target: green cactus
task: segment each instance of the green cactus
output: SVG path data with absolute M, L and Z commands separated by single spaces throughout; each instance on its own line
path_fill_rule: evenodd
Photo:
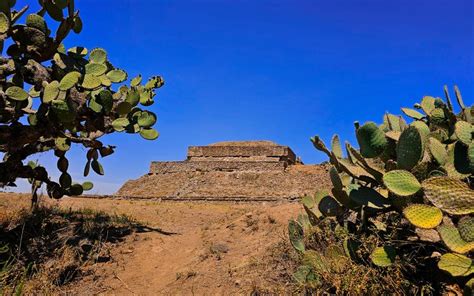
M 360 150 L 346 143 L 346 157 L 342 154 L 339 137 L 335 135 L 331 140 L 331 151 L 318 136 L 311 138 L 314 147 L 327 155 L 331 164 L 329 174 L 332 186 L 330 192 L 317 199 L 302 199 L 313 228 L 318 228 L 327 219 L 333 219 L 339 228 L 344 230 L 342 245 L 347 255 L 355 261 L 363 264 L 370 258 L 375 265 L 385 267 L 393 265 L 396 249 L 402 259 L 400 265 L 426 266 L 425 261 L 438 260 L 426 251 L 442 253 L 438 266 L 453 276 L 469 276 L 474 268 L 470 263 L 474 249 L 474 192 L 473 188 L 474 156 L 473 126 L 474 116 L 473 108 L 465 106 L 457 86 L 454 91 L 462 111 L 456 115 L 446 87 L 447 104 L 441 99 L 428 96 L 423 98 L 421 104 L 416 104 L 415 109 L 403 108 L 402 113 L 415 120 L 408 124 L 403 118 L 390 114 L 385 114 L 381 126 L 370 121 L 362 126 L 356 123 L 356 135 Z M 456 260 L 464 260 L 462 268 L 456 266 Z M 445 254 L 448 249 L 463 256 L 458 258 L 456 254 Z M 363 240 L 370 241 L 369 245 L 359 244 Z M 369 249 L 374 251 L 368 255 L 364 251 Z M 438 243 L 441 239 L 447 248 Z M 425 248 L 419 248 L 424 244 L 430 244 Z M 319 232 L 313 229 L 308 234 Z M 375 249 L 375 245 L 385 245 Z M 306 246 L 306 252 L 312 250 Z
M 342 212 L 342 208 L 340 204 L 338 203 L 336 199 L 329 195 L 326 195 L 319 201 L 318 208 L 321 213 L 326 217 L 331 216 L 337 216 Z
M 87 181 L 83 183 L 82 182 L 82 187 L 84 191 L 89 191 L 93 189 L 93 187 L 94 187 L 92 182 Z
M 415 110 L 408 108 L 401 108 L 402 112 L 406 115 L 414 119 L 419 120 L 423 119 L 424 117 L 425 116 L 421 113 Z
M 106 73 L 107 71 L 108 70 L 106 64 L 91 62 L 85 65 L 85 73 L 88 74 L 90 74 L 99 77 Z
M 454 215 L 462 215 L 474 213 L 474 192 L 465 182 L 449 177 L 435 177 L 425 180 L 422 184 L 424 192 L 427 199 L 436 206 L 445 212 Z
M 356 130 L 356 135 L 361 149 L 361 153 L 364 157 L 369 158 L 373 158 L 379 156 L 383 152 L 386 147 L 387 143 L 384 133 L 374 122 L 368 122 Z
M 403 211 L 404 215 L 410 223 L 417 227 L 425 229 L 432 229 L 437 227 L 442 221 L 443 216 L 441 210 L 438 208 L 433 206 L 422 204 L 413 204 L 406 207 Z
M 50 83 L 45 83 L 43 96 L 42 101 L 44 103 L 48 103 L 54 100 L 59 96 L 60 91 L 59 87 L 60 83 L 57 81 L 53 81 Z
M 466 216 L 461 218 L 458 222 L 457 227 L 459 231 L 461 238 L 467 242 L 474 242 L 474 217 Z
M 399 139 L 397 146 L 397 166 L 401 169 L 410 170 L 414 167 L 420 162 L 424 155 L 425 143 L 422 135 L 419 128 L 412 126 L 403 131 Z
M 29 27 L 31 27 L 39 30 L 45 34 L 48 34 L 48 30 L 47 25 L 43 17 L 37 14 L 31 14 L 27 16 L 26 21 L 26 25 Z
M 305 252 L 304 236 L 304 232 L 303 228 L 298 222 L 294 220 L 290 220 L 288 224 L 288 229 L 290 241 L 293 247 L 297 250 L 301 252 Z
M 141 76 L 133 80 L 130 86 L 117 84 L 127 80 L 127 73 L 114 66 L 104 49 L 96 48 L 89 52 L 85 47 L 78 46 L 67 49 L 63 45 L 71 32 L 80 34 L 83 24 L 73 0 L 40 1 L 39 12 L 20 17 L 28 10 L 27 6 L 18 10 L 14 9 L 16 1 L 0 1 L 0 44 L 8 47 L 0 59 L 0 129 L 1 152 L 4 157 L 0 165 L 0 187 L 13 186 L 19 177 L 46 184 L 48 194 L 53 198 L 60 198 L 65 195 L 79 195 L 92 188 L 91 183 L 75 184 L 68 172 L 69 164 L 65 155 L 72 143 L 82 145 L 91 151 L 96 151 L 96 157 L 88 157 L 84 171 L 86 176 L 92 168 L 97 174 L 103 174 L 104 170 L 99 161 L 98 150 L 101 158 L 107 156 L 114 152 L 103 145 L 101 137 L 119 131 L 140 134 L 142 138 L 152 140 L 158 138 L 158 133 L 153 127 L 156 123 L 156 115 L 148 110 L 135 108 L 141 102 L 144 107 L 154 104 L 155 91 L 165 83 L 160 76 L 152 76 L 144 86 L 140 86 Z M 37 153 L 41 153 L 52 149 L 58 160 L 58 168 L 62 174 L 57 183 L 52 181 L 46 170 L 40 166 L 32 167 L 22 163 L 26 158 Z M 135 96 L 127 98 L 125 94 L 133 92 Z M 25 24 L 17 23 L 25 18 Z M 141 116 L 133 117 L 139 111 Z M 32 192 L 34 196 L 38 186 Z M 49 28 L 55 28 L 54 32 Z
M 124 81 L 127 80 L 127 74 L 125 71 L 117 69 L 115 69 L 110 71 L 106 74 L 106 75 L 109 80 L 114 83 L 119 83 Z
M 103 64 L 106 62 L 107 62 L 107 53 L 104 49 L 100 48 L 94 48 L 90 53 L 89 60 L 94 63 Z
M 380 267 L 387 267 L 393 264 L 395 260 L 396 254 L 396 252 L 394 248 L 389 246 L 384 246 L 382 247 L 378 247 L 374 249 L 370 256 L 372 263 Z
M 142 128 L 139 132 L 140 136 L 145 139 L 150 140 L 154 140 L 158 138 L 159 137 L 159 133 L 154 129 L 152 128 Z
M 367 187 L 361 187 L 350 190 L 349 197 L 352 200 L 356 203 L 360 205 L 366 206 L 370 208 L 379 209 L 387 208 L 391 206 L 391 203 L 389 199 L 385 197 L 375 190 L 371 188 Z
M 302 285 L 307 286 L 311 288 L 315 288 L 315 287 L 319 286 L 320 282 L 319 279 L 310 266 L 303 265 L 298 267 L 298 268 L 293 275 L 293 277 L 298 284 Z
M 319 194 L 317 193 L 316 192 L 316 197 L 314 198 L 311 196 L 306 196 L 302 198 L 302 203 L 305 210 L 311 223 L 311 224 L 315 225 L 320 217 L 322 217 L 322 213 L 319 211 L 318 206 L 319 201 L 317 202 L 316 203 L 315 199 L 320 199 L 317 195 Z
M 434 137 L 430 137 L 428 141 L 428 145 L 431 156 L 435 159 L 438 164 L 442 166 L 446 163 L 448 157 L 446 148 L 445 147 L 438 139 Z
M 79 72 L 75 71 L 67 73 L 65 76 L 64 76 L 56 87 L 60 89 L 58 90 L 66 91 L 72 88 L 78 83 L 80 78 L 81 78 L 81 74 Z
M 9 30 L 10 26 L 10 21 L 8 17 L 2 12 L 0 12 L 0 34 L 4 34 Z
M 466 145 L 470 145 L 472 140 L 472 135 L 473 129 L 471 124 L 465 121 L 457 121 L 455 125 L 455 133 L 457 137 L 462 143 Z
M 27 92 L 21 88 L 17 86 L 11 86 L 5 91 L 5 95 L 9 98 L 16 101 L 22 101 L 27 100 L 29 96 Z
M 303 257 L 303 264 L 307 266 L 310 266 L 312 270 L 316 271 L 317 273 L 326 272 L 330 271 L 329 262 L 326 261 L 324 256 L 317 252 L 313 250 L 308 250 L 304 252 Z
M 383 179 L 384 184 L 388 190 L 399 196 L 410 196 L 416 194 L 422 187 L 418 180 L 417 180 L 415 176 L 408 171 L 402 170 L 394 170 L 388 172 L 384 174 Z
M 148 128 L 154 125 L 155 124 L 157 119 L 155 114 L 151 112 L 147 111 L 143 111 L 145 112 L 140 112 L 140 114 L 138 116 L 137 122 L 140 127 L 144 128 Z
M 460 234 L 457 228 L 453 226 L 449 225 L 443 225 L 438 226 L 438 231 L 443 241 L 450 250 L 457 253 L 464 254 L 470 252 L 474 250 L 474 242 L 467 242 L 461 238 Z
M 474 263 L 471 259 L 463 255 L 451 253 L 447 253 L 442 255 L 438 263 L 438 267 L 442 270 L 447 272 L 453 276 L 467 276 L 474 273 L 474 269 L 471 267 Z
M 335 156 L 339 158 L 343 158 L 343 156 L 342 147 L 340 142 L 339 137 L 338 135 L 334 135 L 331 141 L 331 148 Z

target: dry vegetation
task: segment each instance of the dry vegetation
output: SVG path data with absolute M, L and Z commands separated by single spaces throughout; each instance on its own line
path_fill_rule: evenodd
M 49 205 L 41 205 L 34 211 L 20 206 L 16 209 L 5 210 L 6 206 L 12 206 L 19 201 L 25 206 L 26 202 L 19 199 L 13 195 L 9 201 L 2 200 L 2 216 L 0 222 L 0 263 L 0 286 L 3 294 L 50 294 L 59 293 L 66 286 L 77 278 L 86 275 L 87 267 L 98 262 L 105 262 L 110 260 L 110 249 L 122 241 L 124 236 L 138 230 L 142 230 L 143 226 L 135 222 L 129 217 L 125 215 L 111 215 L 101 212 L 90 210 L 71 210 Z
M 29 200 L 26 195 L 0 194 L 1 232 L 0 246 L 9 243 L 9 251 L 1 254 L 1 261 L 8 259 L 8 264 L 3 265 L 1 280 L 3 293 L 7 295 L 19 290 L 27 294 L 78 295 L 112 294 L 117 295 L 180 295 L 185 294 L 204 295 L 299 295 L 333 293 L 339 295 L 368 295 L 418 293 L 422 290 L 430 295 L 430 286 L 415 285 L 403 275 L 403 271 L 398 265 L 386 270 L 352 262 L 343 256 L 337 231 L 333 225 L 317 228 L 307 243 L 316 252 L 303 257 L 290 246 L 287 236 L 287 221 L 303 211 L 298 203 L 249 203 L 169 202 L 76 198 L 64 199 L 58 202 L 46 199 L 35 215 L 28 212 Z M 298 284 L 292 275 L 302 263 L 322 266 L 321 284 L 316 288 Z
M 27 196 L 0 194 L 0 211 L 3 215 L 2 221 L 2 241 L 8 237 L 14 262 L 4 275 L 3 289 L 8 293 L 18 287 L 27 292 L 33 291 L 50 294 L 70 294 L 89 295 L 102 293 L 120 295 L 182 294 L 209 295 L 241 295 L 292 294 L 297 289 L 291 276 L 295 268 L 296 255 L 287 242 L 286 222 L 301 210 L 299 204 L 251 203 L 214 203 L 137 201 L 79 198 L 62 199 L 58 202 L 46 199 L 38 212 L 34 215 L 28 214 L 29 201 Z M 23 221 L 26 223 L 20 257 L 17 256 Z

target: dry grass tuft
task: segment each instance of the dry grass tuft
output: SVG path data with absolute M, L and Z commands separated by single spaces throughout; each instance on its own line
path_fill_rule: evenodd
M 356 262 L 349 257 L 344 249 L 343 243 L 348 234 L 331 219 L 325 219 L 316 227 L 311 228 L 305 238 L 306 251 L 298 256 L 297 265 L 309 266 L 316 276 L 309 281 L 300 282 L 299 293 L 303 294 L 318 295 L 327 293 L 334 295 L 432 295 L 439 289 L 431 284 L 437 282 L 431 277 L 435 276 L 430 271 L 435 266 L 428 266 L 426 271 L 415 271 L 407 269 L 407 258 L 399 259 L 393 266 L 382 268 L 373 265 L 368 259 L 371 250 L 380 243 L 379 238 L 371 236 L 358 238 L 359 248 Z
M 86 266 L 98 262 L 104 262 L 110 260 L 109 250 L 112 245 L 121 241 L 127 235 L 141 226 L 136 222 L 124 215 L 111 215 L 86 209 L 75 211 L 67 211 L 54 207 L 47 207 L 41 206 L 33 211 L 23 210 L 0 218 L 0 289 L 6 295 L 12 294 L 31 293 L 49 294 L 60 291 L 61 287 L 73 281 L 84 272 Z

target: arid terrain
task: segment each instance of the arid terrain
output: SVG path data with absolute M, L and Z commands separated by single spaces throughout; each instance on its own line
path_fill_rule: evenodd
M 60 289 L 62 293 L 81 295 L 101 294 L 106 295 L 244 295 L 268 293 L 289 294 L 293 288 L 289 275 L 293 270 L 284 256 L 293 256 L 287 245 L 287 221 L 301 211 L 301 207 L 296 203 L 256 203 L 159 201 L 98 199 L 86 198 L 65 198 L 57 202 L 43 196 L 43 202 L 48 205 L 74 210 L 83 209 L 92 209 L 113 214 L 126 214 L 155 231 L 135 232 L 125 237 L 124 241 L 109 246 L 110 260 L 103 263 L 96 263 L 86 266 L 78 279 Z M 4 193 L 0 195 L 0 214 L 4 216 L 12 215 L 16 211 L 29 206 L 28 196 Z

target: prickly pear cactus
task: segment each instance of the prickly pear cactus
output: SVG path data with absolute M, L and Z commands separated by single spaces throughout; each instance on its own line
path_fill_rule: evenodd
M 446 100 L 427 96 L 413 108 L 401 108 L 405 117 L 385 114 L 382 124 L 378 125 L 373 122 L 368 122 L 362 125 L 356 122 L 355 127 L 359 150 L 346 142 L 344 155 L 339 136 L 333 136 L 330 150 L 318 136 L 311 138 L 314 147 L 327 155 L 332 166 L 329 171 L 333 187 L 329 193 L 317 193 L 321 198 L 303 199 L 304 207 L 314 228 L 318 227 L 323 219 L 334 219 L 349 235 L 342 246 L 354 261 L 357 256 L 360 262 L 370 262 L 382 268 L 390 267 L 397 258 L 406 258 L 400 264 L 426 264 L 418 260 L 436 261 L 440 269 L 463 285 L 473 273 L 472 254 L 474 250 L 474 173 L 474 107 L 466 106 L 457 87 L 455 93 L 459 109 L 455 110 L 448 91 L 445 86 Z M 376 245 L 365 246 L 372 252 L 360 260 L 353 249 L 353 238 L 378 238 Z M 410 262 L 409 258 L 424 258 Z M 404 118 L 412 120 L 409 124 Z M 434 255 L 441 253 L 441 257 Z
M 80 33 L 83 25 L 78 11 L 75 11 L 74 0 L 63 1 L 43 0 L 39 1 L 41 10 L 28 14 L 28 6 L 18 10 L 14 8 L 16 1 L 1 1 L 0 8 L 0 151 L 5 155 L 0 165 L 0 187 L 13 186 L 17 178 L 29 179 L 32 184 L 34 200 L 41 183 L 46 183 L 49 197 L 60 198 L 65 195 L 80 195 L 83 191 L 92 189 L 92 183 L 75 184 L 68 173 L 67 153 L 73 143 L 83 145 L 87 150 L 84 177 L 92 170 L 102 176 L 105 170 L 99 160 L 113 153 L 115 146 L 105 146 L 99 139 L 105 135 L 117 132 L 140 135 L 143 139 L 154 140 L 160 135 L 153 127 L 157 119 L 154 113 L 145 109 L 153 104 L 156 90 L 165 83 L 160 76 L 152 77 L 143 84 L 141 76 L 136 77 L 127 85 L 128 76 L 125 71 L 114 66 L 106 51 L 100 48 L 89 50 L 80 46 L 65 49 L 63 42 L 70 32 Z M 44 168 L 38 165 L 27 165 L 23 163 L 28 156 L 52 150 L 58 159 L 58 166 L 61 176 L 57 183 L 51 179 Z M 27 16 L 25 25 L 17 23 L 23 16 Z

